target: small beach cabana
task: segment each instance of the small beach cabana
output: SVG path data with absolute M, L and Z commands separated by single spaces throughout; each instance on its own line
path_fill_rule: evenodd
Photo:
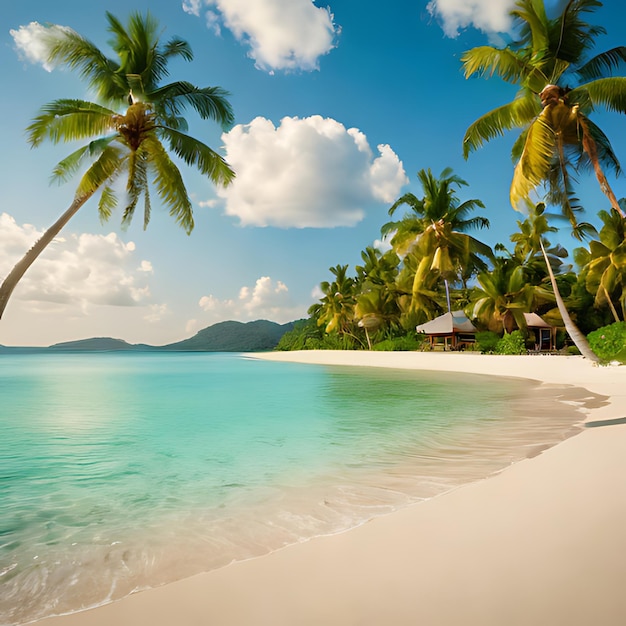
M 525 322 L 529 332 L 533 332 L 535 339 L 535 351 L 539 352 L 544 351 L 551 351 L 555 349 L 556 343 L 556 328 L 548 323 L 535 313 L 524 313 Z
M 431 350 L 438 346 L 442 346 L 444 350 L 457 350 L 462 349 L 467 345 L 475 343 L 475 333 L 478 331 L 467 317 L 463 311 L 452 311 L 444 314 L 428 322 L 416 326 L 416 331 L 429 337 Z

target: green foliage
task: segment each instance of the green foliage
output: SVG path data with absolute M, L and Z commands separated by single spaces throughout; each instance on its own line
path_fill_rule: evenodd
M 512 156 L 516 164 L 510 191 L 510 202 L 515 207 L 522 211 L 535 191 L 547 190 L 550 203 L 560 207 L 563 215 L 569 219 L 577 238 L 584 237 L 590 228 L 588 224 L 578 224 L 577 214 L 583 208 L 574 194 L 574 184 L 580 171 L 592 165 L 602 191 L 607 195 L 613 208 L 624 217 L 604 172 L 608 170 L 619 174 L 621 168 L 616 155 L 606 135 L 587 116 L 599 108 L 620 112 L 626 112 L 626 82 L 622 76 L 611 76 L 619 71 L 626 57 L 623 45 L 592 56 L 596 38 L 605 33 L 604 29 L 587 23 L 583 20 L 584 14 L 602 6 L 597 0 L 582 0 L 559 3 L 559 14 L 546 11 L 547 0 L 517 0 L 512 13 L 519 36 L 502 47 L 480 46 L 465 52 L 461 58 L 466 79 L 476 75 L 488 79 L 495 76 L 519 88 L 513 100 L 484 114 L 467 129 L 463 142 L 464 156 L 516 128 L 521 132 L 513 145 Z
M 315 318 L 312 317 L 307 319 L 296 322 L 293 329 L 285 333 L 277 344 L 275 350 L 280 351 L 305 350 L 345 350 L 362 349 L 363 345 L 353 336 L 346 334 L 340 334 L 335 331 L 327 334 L 322 327 L 318 325 Z
M 524 336 L 520 330 L 516 330 L 511 333 L 505 333 L 501 339 L 498 342 L 496 346 L 496 354 L 505 355 L 517 355 L 526 354 L 527 350 L 526 349 Z
M 497 345 L 500 340 L 500 336 L 496 333 L 491 331 L 482 331 L 476 333 L 476 345 L 477 349 L 484 353 L 490 354 L 495 352 Z
M 593 351 L 604 361 L 618 360 L 626 364 L 626 322 L 617 322 L 607 326 L 603 327 L 591 332 L 588 336 L 589 343 Z
M 279 351 L 285 351 L 314 349 L 313 346 L 322 341 L 323 335 L 322 329 L 320 329 L 313 318 L 296 321 L 293 329 L 287 332 L 282 336 L 275 349 Z
M 422 350 L 424 346 L 424 339 L 419 339 L 413 335 L 404 336 L 389 338 L 373 345 L 373 350 L 378 351 L 417 351 Z

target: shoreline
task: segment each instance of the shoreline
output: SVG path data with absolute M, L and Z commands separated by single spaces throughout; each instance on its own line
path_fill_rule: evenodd
M 619 586 L 626 570 L 621 554 L 626 550 L 622 531 L 626 518 L 626 424 L 620 423 L 626 414 L 626 367 L 597 367 L 580 357 L 552 356 L 511 357 L 453 353 L 309 352 L 249 354 L 250 358 L 334 365 L 423 369 L 515 377 L 587 389 L 594 394 L 585 405 L 587 425 L 597 424 L 528 460 L 521 461 L 488 478 L 379 517 L 344 533 L 316 538 L 249 560 L 130 596 L 119 601 L 79 613 L 44 619 L 37 623 L 49 626 L 97 626 L 114 623 L 124 626 L 140 622 L 156 626 L 177 623 L 193 626 L 203 624 L 267 626 L 371 624 L 520 624 L 621 624 L 626 622 L 626 602 Z

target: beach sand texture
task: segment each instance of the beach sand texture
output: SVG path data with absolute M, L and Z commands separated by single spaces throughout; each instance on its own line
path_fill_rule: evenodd
M 127 597 L 118 602 L 75 614 L 41 620 L 41 626 L 129 626 L 135 624 L 201 626 L 308 626 L 451 625 L 617 626 L 626 624 L 626 532 L 626 367 L 597 367 L 580 357 L 550 356 L 509 357 L 451 353 L 310 352 L 254 354 L 249 357 L 323 364 L 423 369 L 530 378 L 547 383 L 568 384 L 592 391 L 583 408 L 588 417 L 585 430 L 533 458 L 517 463 L 496 475 L 373 520 L 347 532 L 290 546 L 271 554 Z

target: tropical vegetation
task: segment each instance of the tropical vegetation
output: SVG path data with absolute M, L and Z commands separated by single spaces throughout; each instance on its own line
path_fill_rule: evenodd
M 176 36 L 163 44 L 160 39 L 163 30 L 150 14 L 132 13 L 125 27 L 115 16 L 107 12 L 108 29 L 111 34 L 110 45 L 117 58 L 110 59 L 91 42 L 71 29 L 50 28 L 45 42 L 49 62 L 74 70 L 96 96 L 96 102 L 73 99 L 59 99 L 44 105 L 27 130 L 29 144 L 34 147 L 49 139 L 52 143 L 86 141 L 84 145 L 70 154 L 54 167 L 53 179 L 62 183 L 86 168 L 79 181 L 72 204 L 13 268 L 0 287 L 0 318 L 12 292 L 26 271 L 66 224 L 89 199 L 99 192 L 98 212 L 103 221 L 108 220 L 118 205 L 120 192 L 125 192 L 121 220 L 124 227 L 131 222 L 139 201 L 143 198 L 143 228 L 150 222 L 152 203 L 150 190 L 154 188 L 158 197 L 178 225 L 189 234 L 194 226 L 192 206 L 180 170 L 170 156 L 175 155 L 188 165 L 196 168 L 216 185 L 226 185 L 234 178 L 234 172 L 220 155 L 204 143 L 188 134 L 188 124 L 182 113 L 189 107 L 203 119 L 213 120 L 226 129 L 233 121 L 233 113 L 225 91 L 220 87 L 198 87 L 186 81 L 163 82 L 168 76 L 168 62 L 178 57 L 191 62 L 193 55 L 189 44 Z
M 589 116 L 599 107 L 626 114 L 626 78 L 612 74 L 626 59 L 626 47 L 621 46 L 589 57 L 597 36 L 606 32 L 603 28 L 584 22 L 583 15 L 602 5 L 596 0 L 568 0 L 560 14 L 552 18 L 548 16 L 543 0 L 518 0 L 512 13 L 516 22 L 519 39 L 503 47 L 481 46 L 467 51 L 461 59 L 466 77 L 477 75 L 489 78 L 495 75 L 519 88 L 514 100 L 485 114 L 467 129 L 463 142 L 465 156 L 506 131 L 517 128 L 521 131 L 511 151 L 515 165 L 510 194 L 511 205 L 519 207 L 533 201 L 532 194 L 542 185 L 547 188 L 547 203 L 558 205 L 570 221 L 576 236 L 582 237 L 591 230 L 588 223 L 579 223 L 577 216 L 582 210 L 575 196 L 574 183 L 577 173 L 587 166 L 592 166 L 601 189 L 607 196 L 613 209 L 625 217 L 605 174 L 606 169 L 616 174 L 621 173 L 621 167 L 609 140 Z
M 519 231 L 511 235 L 512 251 L 500 242 L 492 250 L 466 233 L 467 228 L 488 228 L 487 218 L 467 216 L 484 205 L 477 199 L 460 203 L 455 193 L 466 183 L 446 169 L 437 180 L 428 169 L 417 173 L 425 196 L 405 194 L 390 207 L 390 216 L 403 204 L 411 209 L 401 219 L 383 225 L 382 233 L 401 262 L 385 293 L 395 296 L 400 323 L 393 325 L 379 314 L 373 338 L 385 343 L 402 334 L 410 336 L 416 324 L 453 309 L 463 309 L 479 328 L 477 347 L 482 342 L 485 351 L 513 353 L 525 350 L 526 314 L 536 313 L 565 330 L 581 354 L 595 361 L 623 357 L 626 349 L 623 327 L 626 310 L 626 212 L 612 190 L 606 172 L 621 175 L 621 167 L 609 139 L 590 117 L 598 107 L 626 114 L 626 78 L 614 75 L 626 59 L 626 47 L 621 46 L 592 55 L 596 37 L 606 31 L 585 21 L 585 15 L 602 5 L 596 0 L 568 0 L 557 15 L 550 16 L 542 0 L 517 0 L 512 15 L 516 23 L 517 39 L 502 47 L 480 46 L 467 51 L 461 58 L 465 76 L 497 77 L 518 87 L 515 98 L 485 114 L 468 127 L 463 142 L 464 157 L 493 139 L 517 128 L 519 135 L 512 148 L 513 172 L 510 193 L 510 205 L 526 214 L 518 224 Z M 611 208 L 600 211 L 601 231 L 579 218 L 584 210 L 575 193 L 575 182 L 585 169 L 591 168 Z M 565 260 L 569 253 L 560 245 L 551 245 L 548 237 L 557 230 L 550 222 L 559 217 L 567 217 L 574 237 L 589 244 L 574 251 L 579 274 Z M 352 327 L 344 322 L 342 333 L 359 341 L 358 326 L 366 326 L 358 309 L 352 309 Z M 355 278 L 348 298 L 357 302 L 369 290 Z M 311 307 L 310 315 L 320 326 L 319 308 Z M 545 211 L 549 207 L 558 208 L 558 215 Z M 365 340 L 370 348 L 373 340 L 368 332 Z M 586 329 L 594 348 L 579 327 Z

